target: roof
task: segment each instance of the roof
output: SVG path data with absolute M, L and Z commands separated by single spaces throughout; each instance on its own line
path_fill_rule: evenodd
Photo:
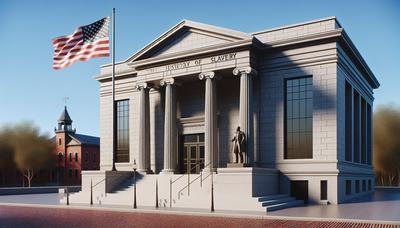
M 85 145 L 100 145 L 100 138 L 98 137 L 86 135 L 80 134 L 70 133 L 69 136 L 80 143 L 80 144 Z
M 58 122 L 62 122 L 65 123 L 70 124 L 72 123 L 72 119 L 71 119 L 67 110 L 67 109 L 66 105 L 58 120 Z
M 249 39 L 252 37 L 250 34 L 235 30 L 220 27 L 212 25 L 205 24 L 185 19 L 180 22 L 174 26 L 166 32 L 160 36 L 133 55 L 125 61 L 128 62 L 134 61 L 138 59 L 167 39 L 182 30 L 186 28 L 192 28 L 217 34 L 227 37 L 229 37 L 234 40 L 242 40 Z

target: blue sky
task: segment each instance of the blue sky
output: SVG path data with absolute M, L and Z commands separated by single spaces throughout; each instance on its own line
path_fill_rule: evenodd
M 124 60 L 158 36 L 183 19 L 188 19 L 247 32 L 251 32 L 331 16 L 337 17 L 382 85 L 376 92 L 375 107 L 384 104 L 400 105 L 399 97 L 400 79 L 400 1 L 394 0 L 368 1 L 370 0 L 300 1 L 289 0 L 269 1 L 202 0 L 198 1 L 99 1 L 90 0 L 86 1 L 36 1 L 0 0 L 0 125 L 26 120 L 33 121 L 44 132 L 52 133 L 64 105 L 63 97 L 69 96 L 68 106 L 70 114 L 79 133 L 99 135 L 99 83 L 92 78 L 99 73 L 99 65 L 111 62 L 110 58 L 99 58 L 84 62 L 79 62 L 61 71 L 52 70 L 52 51 L 51 38 L 72 33 L 77 26 L 89 24 L 105 16 L 110 15 L 113 7 L 117 9 L 116 22 L 116 61 Z

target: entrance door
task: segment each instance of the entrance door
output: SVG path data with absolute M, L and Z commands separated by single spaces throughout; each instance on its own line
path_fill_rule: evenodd
M 185 173 L 198 174 L 204 167 L 204 150 L 205 152 L 204 143 L 204 134 L 192 134 L 190 135 L 183 135 L 182 138 L 182 142 L 183 146 L 181 154 L 183 164 L 181 165 L 183 173 Z
M 305 203 L 308 203 L 308 181 L 304 180 L 298 180 L 294 181 L 291 181 L 291 196 L 296 198 L 298 200 L 304 200 Z

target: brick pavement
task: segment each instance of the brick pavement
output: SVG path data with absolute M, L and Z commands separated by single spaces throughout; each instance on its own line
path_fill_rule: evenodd
M 86 210 L 80 209 L 53 208 L 33 207 L 10 206 L 0 206 L 0 228 L 17 227 L 22 227 L 26 228 L 35 227 L 86 227 L 84 228 L 93 227 L 110 227 L 114 228 L 121 227 L 200 227 L 247 227 L 321 227 L 400 227 L 400 225 L 359 223 L 349 222 L 309 221 L 280 220 L 278 219 L 260 219 L 240 218 L 207 216 L 195 216 L 166 214 L 117 212 L 113 211 Z

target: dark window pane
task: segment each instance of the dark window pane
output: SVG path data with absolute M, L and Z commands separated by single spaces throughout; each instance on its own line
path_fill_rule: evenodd
M 117 126 L 116 133 L 116 142 L 117 146 L 116 151 L 116 162 L 129 162 L 129 100 L 119 100 L 121 101 L 116 101 L 116 128 Z
M 197 135 L 193 134 L 191 135 L 184 135 L 184 142 L 197 142 Z
M 285 158 L 293 159 L 312 158 L 312 127 L 313 104 L 312 81 L 312 77 L 307 77 L 303 78 L 291 79 L 286 80 L 286 84 L 285 127 Z

